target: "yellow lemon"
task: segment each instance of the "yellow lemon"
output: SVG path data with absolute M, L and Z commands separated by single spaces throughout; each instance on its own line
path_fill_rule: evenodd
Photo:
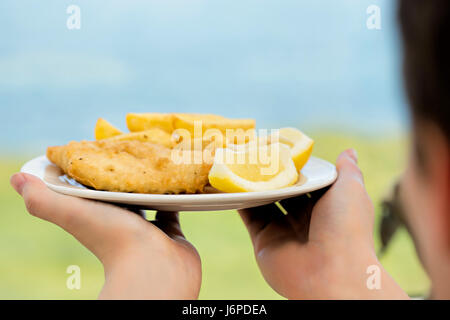
M 297 182 L 299 176 L 294 163 L 291 157 L 291 151 L 289 147 L 280 143 L 273 143 L 260 146 L 245 148 L 238 150 L 227 148 L 218 148 L 215 153 L 214 162 L 209 174 L 209 181 L 212 186 L 217 189 L 224 192 L 245 192 L 271 190 L 278 189 L 292 185 Z
M 291 151 L 291 156 L 298 171 L 300 171 L 306 163 L 311 155 L 313 149 L 314 141 L 306 135 L 297 129 L 287 127 L 289 128 L 282 128 L 270 133 L 269 135 L 263 135 L 258 137 L 252 141 L 244 144 L 238 145 L 228 142 L 227 147 L 236 151 L 248 150 L 253 145 L 260 145 L 270 144 L 278 142 L 287 145 Z
M 314 141 L 306 135 L 297 129 L 293 128 L 280 128 L 279 131 L 279 142 L 285 144 L 289 146 L 291 150 L 291 156 L 298 171 L 300 171 L 306 163 L 311 155 L 313 149 Z

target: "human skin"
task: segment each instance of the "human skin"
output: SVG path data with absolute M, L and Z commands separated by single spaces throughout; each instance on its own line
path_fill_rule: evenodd
M 373 228 L 374 212 L 372 204 L 365 190 L 362 174 L 357 165 L 357 156 L 353 150 L 348 150 L 340 155 L 337 161 L 338 179 L 330 189 L 313 193 L 311 199 L 305 196 L 281 201 L 288 214 L 284 215 L 275 204 L 239 211 L 247 227 L 253 243 L 258 264 L 264 277 L 270 286 L 284 297 L 291 299 L 407 299 L 408 297 L 381 266 L 375 254 L 373 243 Z M 182 235 L 176 213 L 158 213 L 154 225 L 134 213 L 108 204 L 61 195 L 51 191 L 37 178 L 26 174 L 15 174 L 11 180 L 12 185 L 24 198 L 28 210 L 31 214 L 59 225 L 74 236 L 100 259 L 105 268 L 105 284 L 99 298 L 149 299 L 196 298 L 200 289 L 201 275 L 200 258 L 195 250 Z M 381 278 L 379 290 L 370 290 L 367 286 L 367 268 L 374 265 L 379 268 Z
M 105 283 L 99 295 L 99 299 L 198 299 L 201 281 L 201 265 L 200 258 L 196 250 L 185 238 L 181 230 L 177 212 L 157 212 L 155 222 L 150 222 L 133 212 L 108 204 L 59 194 L 48 189 L 40 179 L 28 174 L 19 173 L 12 176 L 11 183 L 14 188 L 24 199 L 27 209 L 32 215 L 56 224 L 71 234 L 100 260 L 104 267 Z
M 289 299 L 408 299 L 408 297 L 383 268 L 376 256 L 373 241 L 374 208 L 364 186 L 363 176 L 357 165 L 357 156 L 355 150 L 347 150 L 340 155 L 337 161 L 338 179 L 329 190 L 311 194 L 311 198 L 304 196 L 285 200 L 280 203 L 287 212 L 285 216 L 275 204 L 239 211 L 250 235 L 258 265 L 265 279 L 271 287 L 281 295 Z M 366 282 L 370 275 L 366 272 L 370 266 L 378 268 L 380 277 L 381 289 L 369 289 Z
M 450 153 L 447 140 L 444 134 L 436 125 L 426 121 L 415 121 L 414 126 L 414 135 L 407 167 L 402 180 L 401 195 L 402 202 L 405 208 L 405 219 L 412 234 L 420 258 L 432 283 L 431 297 L 435 299 L 450 299 L 450 205 Z M 422 161 L 418 156 L 418 149 L 420 149 Z

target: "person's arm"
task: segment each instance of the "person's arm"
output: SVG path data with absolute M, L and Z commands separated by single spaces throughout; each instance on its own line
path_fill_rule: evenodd
M 311 198 L 305 195 L 300 197 L 285 200 L 280 203 L 287 212 L 285 216 L 275 204 L 239 211 L 251 237 L 257 262 L 262 273 L 269 285 L 281 295 L 290 299 L 407 299 L 408 297 L 383 268 L 376 257 L 373 241 L 374 208 L 365 189 L 362 175 L 357 165 L 356 153 L 351 149 L 340 155 L 337 161 L 338 179 L 327 191 L 319 191 L 312 194 Z M 379 270 L 380 289 L 376 289 L 377 282 L 373 278 Z
M 134 213 L 109 204 L 62 195 L 49 190 L 42 181 L 31 175 L 20 173 L 11 177 L 11 184 L 24 199 L 28 212 L 37 217 L 52 222 L 69 232 L 88 249 L 94 253 L 104 266 L 105 276 L 105 283 L 99 297 L 103 299 L 198 299 L 201 281 L 201 267 L 200 258 L 194 247 L 185 239 L 181 230 L 177 213 L 169 212 L 158 212 L 153 223 Z

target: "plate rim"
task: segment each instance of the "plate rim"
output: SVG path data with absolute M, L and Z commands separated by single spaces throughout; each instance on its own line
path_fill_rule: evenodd
M 283 199 L 314 191 L 333 184 L 337 178 L 337 171 L 335 165 L 323 159 L 313 156 L 311 156 L 309 161 L 313 159 L 333 169 L 333 174 L 325 184 L 324 182 L 312 184 L 305 189 L 304 185 L 298 186 L 292 186 L 280 189 L 263 191 L 235 193 L 186 194 L 153 194 L 131 193 L 85 189 L 71 188 L 64 186 L 58 186 L 46 181 L 40 176 L 38 176 L 49 188 L 59 193 L 83 198 L 107 201 L 113 200 L 118 202 L 123 201 L 146 202 L 165 205 L 171 205 L 184 204 L 188 201 L 190 205 L 200 205 L 207 201 L 208 203 L 217 200 L 224 204 L 228 202 L 245 201 L 261 201 L 275 199 Z M 20 172 L 32 174 L 29 170 L 30 166 L 39 161 L 45 161 L 53 165 L 44 154 L 29 160 L 21 167 Z M 70 189 L 70 193 L 63 192 Z M 301 187 L 301 193 L 298 192 Z

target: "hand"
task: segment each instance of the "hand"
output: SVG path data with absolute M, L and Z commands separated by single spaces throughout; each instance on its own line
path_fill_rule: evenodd
M 331 188 L 312 193 L 310 198 L 306 195 L 281 201 L 282 207 L 288 212 L 285 216 L 275 204 L 239 211 L 251 237 L 258 265 L 268 284 L 281 295 L 290 299 L 372 299 L 409 298 L 389 276 L 378 262 L 373 245 L 373 233 L 374 211 L 371 201 L 365 189 L 362 175 L 357 165 L 357 158 L 354 150 L 348 150 L 340 155 L 337 161 L 338 179 Z M 365 273 L 370 265 L 374 265 L 380 269 L 381 283 L 381 290 L 369 290 L 366 284 L 370 274 Z
M 94 253 L 104 266 L 105 276 L 105 283 L 99 297 L 105 299 L 198 299 L 201 281 L 201 264 L 199 255 L 193 246 L 186 240 L 181 231 L 177 213 L 167 212 L 157 212 L 156 221 L 152 223 L 132 212 L 113 205 L 62 195 L 48 189 L 42 181 L 31 175 L 20 173 L 11 177 L 11 183 L 17 192 L 23 196 L 28 211 L 35 216 L 58 225 L 71 234 L 87 248 Z

